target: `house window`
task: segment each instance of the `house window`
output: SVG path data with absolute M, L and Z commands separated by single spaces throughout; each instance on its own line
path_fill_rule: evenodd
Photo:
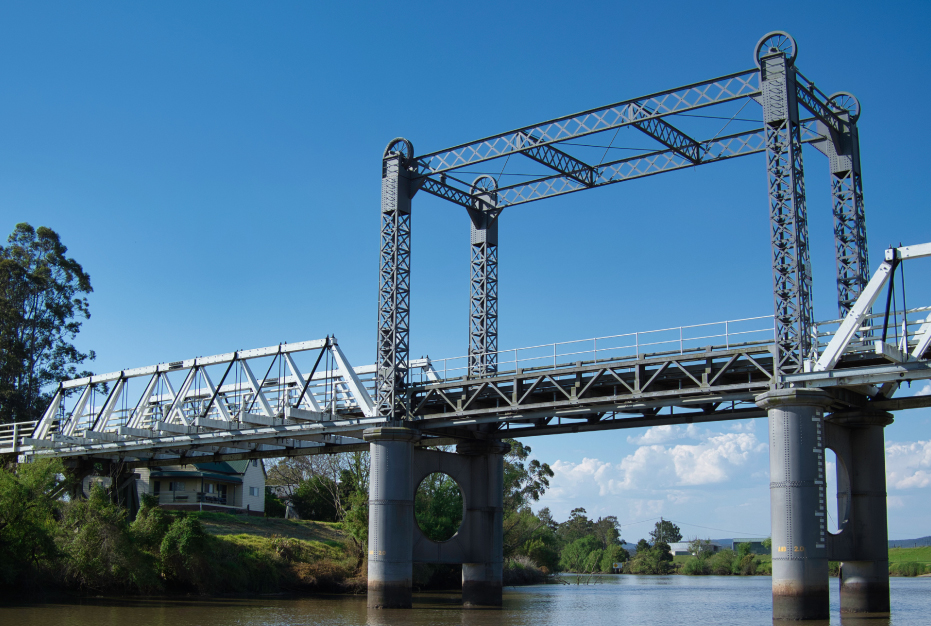
M 257 487 L 249 487 L 249 495 L 252 496 L 258 496 L 259 494 L 259 488 Z
M 215 485 L 211 483 L 206 483 L 205 488 L 206 493 L 215 493 Z
M 253 459 L 252 462 L 253 467 L 258 467 L 258 461 L 257 459 Z
M 160 494 L 161 482 L 159 481 L 154 481 L 154 494 L 156 495 Z
M 185 486 L 184 482 L 178 481 L 169 481 L 169 491 L 185 491 Z

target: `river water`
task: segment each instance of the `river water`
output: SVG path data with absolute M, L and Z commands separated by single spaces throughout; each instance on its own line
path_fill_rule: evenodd
M 548 585 L 506 589 L 503 610 L 462 610 L 458 593 L 415 593 L 414 610 L 367 610 L 364 596 L 267 597 L 223 599 L 183 598 L 128 600 L 106 598 L 11 605 L 7 599 L 0 610 L 0 626 L 308 626 L 321 625 L 350 626 L 488 626 L 499 625 L 532 626 L 550 625 L 571 626 L 627 624 L 634 626 L 665 626 L 713 624 L 741 626 L 772 625 L 770 577 L 742 577 L 636 576 L 600 576 L 595 585 Z M 832 579 L 832 617 L 830 622 L 805 622 L 827 626 L 928 626 L 931 622 L 931 578 L 893 578 L 891 583 L 892 617 L 876 619 L 840 619 L 837 601 L 837 579 Z

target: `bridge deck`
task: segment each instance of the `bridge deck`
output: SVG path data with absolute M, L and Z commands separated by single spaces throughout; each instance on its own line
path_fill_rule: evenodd
M 455 359 L 412 361 L 411 371 L 420 375 L 407 389 L 408 424 L 423 433 L 419 445 L 436 445 L 474 438 L 518 437 L 760 417 L 766 414 L 754 404 L 754 397 L 777 384 L 825 388 L 836 398 L 836 409 L 871 405 L 878 409 L 891 410 L 931 405 L 928 398 L 891 399 L 891 386 L 900 381 L 931 378 L 931 362 L 903 356 L 894 345 L 877 349 L 872 339 L 853 341 L 834 370 L 776 377 L 773 339 L 757 339 L 770 333 L 771 316 L 720 323 L 723 333 L 706 324 L 507 351 L 514 358 L 498 363 L 498 371 L 481 378 L 449 375 L 466 372 L 453 366 Z M 361 437 L 363 429 L 386 423 L 370 409 L 374 367 L 350 368 L 333 338 L 166 364 L 66 382 L 43 421 L 0 425 L 0 453 L 19 453 L 22 457 L 45 456 L 99 458 L 154 465 L 196 460 L 271 457 L 368 449 Z M 335 368 L 303 375 L 291 356 L 320 349 L 317 364 L 327 350 L 332 352 Z M 116 407 L 120 387 L 132 377 L 151 377 L 139 401 Z M 912 311 L 903 348 L 918 345 L 924 327 L 920 314 L 925 308 Z M 85 391 L 106 382 L 111 385 L 106 402 L 94 408 L 81 401 Z M 287 360 L 272 377 L 274 359 L 261 383 L 252 376 L 246 361 L 266 363 L 271 357 Z M 840 320 L 818 324 L 822 349 Z M 223 384 L 235 363 L 250 373 L 233 384 Z M 186 378 L 178 392 L 164 379 L 169 373 Z M 226 371 L 215 386 L 207 371 L 211 366 Z M 205 385 L 196 389 L 191 381 L 202 375 Z

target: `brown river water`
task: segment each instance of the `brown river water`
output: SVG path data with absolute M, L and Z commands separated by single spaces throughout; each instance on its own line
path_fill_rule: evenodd
M 138 599 L 104 598 L 38 603 L 11 603 L 8 598 L 0 608 L 0 626 L 293 626 L 314 625 L 421 626 L 564 625 L 573 626 L 627 624 L 639 626 L 666 626 L 712 624 L 748 626 L 772 624 L 770 579 L 766 577 L 743 577 L 633 576 L 601 576 L 596 585 L 546 585 L 506 589 L 503 610 L 462 610 L 458 593 L 416 593 L 412 610 L 367 610 L 364 596 L 330 596 L 223 598 L 160 598 Z M 891 587 L 892 617 L 866 619 L 839 618 L 837 599 L 837 579 L 832 579 L 832 617 L 830 622 L 795 622 L 828 626 L 931 626 L 931 578 L 893 578 Z

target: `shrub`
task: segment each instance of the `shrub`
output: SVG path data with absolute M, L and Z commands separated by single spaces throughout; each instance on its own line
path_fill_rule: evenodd
M 708 565 L 712 574 L 719 575 L 728 575 L 733 573 L 735 564 L 738 564 L 736 552 L 727 548 L 716 553 L 708 559 Z
M 903 562 L 901 563 L 894 563 L 890 568 L 890 574 L 898 576 L 909 577 L 913 577 L 928 573 L 929 568 L 927 564 L 915 562 Z
M 158 496 L 147 494 L 142 494 L 139 510 L 135 519 L 130 526 L 131 533 L 141 546 L 147 549 L 155 549 L 159 548 L 171 523 L 171 515 L 158 506 Z
M 525 555 L 518 555 L 505 560 L 503 575 L 503 585 L 520 585 L 537 584 L 545 582 L 547 577 L 546 572 L 542 569 L 529 557 Z
M 66 506 L 58 537 L 58 546 L 65 557 L 61 574 L 67 584 L 83 589 L 101 591 L 105 590 L 128 589 L 145 591 L 157 588 L 158 584 L 154 559 L 141 551 L 133 541 L 126 519 L 125 510 L 111 502 L 106 492 L 98 485 L 94 485 L 87 500 L 73 501 Z
M 622 564 L 629 560 L 629 556 L 626 550 L 622 547 L 618 545 L 614 545 L 607 547 L 603 552 L 600 564 L 600 571 L 609 573 L 613 571 L 614 563 L 620 563 Z
M 520 554 L 526 556 L 534 563 L 541 567 L 545 567 L 549 571 L 555 571 L 559 569 L 560 555 L 558 549 L 549 542 L 540 537 L 537 537 L 526 542 L 519 550 Z
M 738 575 L 755 575 L 759 561 L 749 551 L 738 559 L 735 559 L 732 572 Z
M 687 560 L 683 566 L 682 573 L 688 575 L 704 575 L 708 574 L 710 569 L 707 563 L 708 559 L 703 556 L 701 557 L 692 557 Z
M 269 490 L 266 490 L 265 497 L 264 511 L 266 517 L 283 518 L 286 516 L 286 505 L 282 500 Z
M 170 525 L 160 544 L 160 552 L 162 571 L 166 581 L 202 587 L 206 579 L 207 567 L 206 557 L 208 538 L 200 522 L 194 517 L 182 515 Z
M 29 586 L 30 582 L 39 574 L 39 570 L 53 560 L 57 552 L 54 540 L 56 529 L 55 517 L 59 513 L 60 503 L 53 496 L 59 487 L 59 476 L 63 469 L 59 460 L 42 460 L 16 466 L 15 472 L 0 468 L 0 571 L 0 584 Z
M 597 539 L 591 536 L 587 536 L 576 540 L 563 548 L 560 560 L 560 567 L 563 571 L 574 572 L 590 572 L 596 569 L 600 563 L 602 551 L 599 547 L 600 543 Z

